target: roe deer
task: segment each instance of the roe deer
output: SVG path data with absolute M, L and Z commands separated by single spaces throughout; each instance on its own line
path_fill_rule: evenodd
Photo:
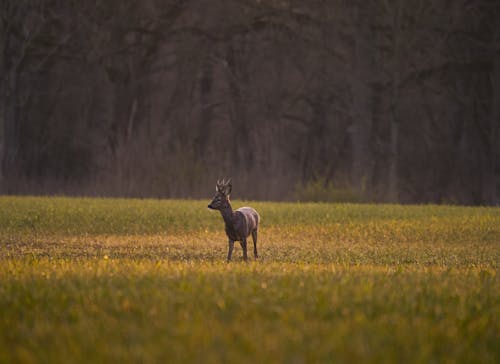
M 216 182 L 216 193 L 213 199 L 208 206 L 208 208 L 220 211 L 225 223 L 225 231 L 228 238 L 229 246 L 227 261 L 230 262 L 235 241 L 239 241 L 243 251 L 243 258 L 247 262 L 247 238 L 252 235 L 254 247 L 254 257 L 258 259 L 257 246 L 257 233 L 260 217 L 256 210 L 250 207 L 242 207 L 233 212 L 230 202 L 229 197 L 232 189 L 231 180 L 225 181 L 224 179 Z

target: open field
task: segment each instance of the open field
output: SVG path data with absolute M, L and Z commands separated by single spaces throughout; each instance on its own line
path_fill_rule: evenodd
M 241 248 L 236 244 L 232 264 L 225 263 L 227 244 L 220 214 L 206 210 L 207 201 L 178 201 L 10 197 L 0 197 L 0 363 L 159 362 L 247 363 L 264 362 L 304 363 L 319 362 L 383 362 L 500 363 L 500 278 L 498 272 L 500 257 L 500 208 L 433 206 L 357 205 L 232 202 L 235 208 L 249 203 L 260 212 L 263 219 L 259 237 L 260 260 L 241 262 Z

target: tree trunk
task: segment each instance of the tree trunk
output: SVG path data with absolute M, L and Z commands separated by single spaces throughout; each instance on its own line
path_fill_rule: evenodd
M 324 99 L 324 90 L 319 90 L 317 95 L 311 100 L 312 114 L 311 119 L 308 126 L 308 130 L 305 139 L 305 145 L 301 169 L 302 169 L 302 181 L 306 183 L 311 180 L 324 177 L 328 178 L 328 156 L 324 146 L 324 142 L 326 115 L 326 103 Z
M 499 139 L 500 111 L 500 54 L 498 50 L 494 52 L 493 63 L 493 67 L 490 79 L 491 87 L 490 126 L 488 145 L 486 149 L 488 152 L 485 158 L 485 165 L 483 170 L 482 187 L 482 198 L 484 203 L 494 205 L 499 205 L 498 190 L 500 186 L 500 143 Z M 492 49 L 495 50 L 500 42 L 500 25 L 497 20 L 495 24 L 495 33 L 493 39 Z
M 232 153 L 233 167 L 239 172 L 249 171 L 253 165 L 252 154 L 250 148 L 250 130 L 247 119 L 247 108 L 244 94 L 244 87 L 248 84 L 247 79 L 246 72 L 239 63 L 237 52 L 243 52 L 242 48 L 246 40 L 238 38 L 228 44 L 227 60 L 230 96 L 231 97 L 232 105 L 230 116 L 234 138 L 232 142 Z
M 389 190 L 388 194 L 390 202 L 398 202 L 398 153 L 399 131 L 399 124 L 397 120 L 393 120 L 391 123 L 390 142 L 390 151 L 389 174 Z
M 18 39 L 14 36 L 7 35 L 5 40 L 4 59 L 5 74 L 6 78 L 5 83 L 5 93 L 3 109 L 4 115 L 3 135 L 4 139 L 1 174 L 2 192 L 9 192 L 9 186 L 13 180 L 19 173 L 20 130 L 19 115 L 19 92 L 18 88 L 19 82 L 19 72 L 20 60 L 12 54 L 19 53 L 14 51 L 16 47 L 20 47 Z
M 199 132 L 197 140 L 198 156 L 206 158 L 211 156 L 206 155 L 212 127 L 213 116 L 213 112 L 215 105 L 211 103 L 212 99 L 212 92 L 214 80 L 214 76 L 213 63 L 210 52 L 207 52 L 207 56 L 203 63 L 199 89 L 200 89 L 200 117 Z
M 374 61 L 373 56 L 374 52 L 372 34 L 370 27 L 369 16 L 370 9 L 365 3 L 355 5 L 353 11 L 354 24 L 353 34 L 355 38 L 353 52 L 353 70 L 351 78 L 352 110 L 352 114 L 353 122 L 349 130 L 351 141 L 352 155 L 351 182 L 354 188 L 360 193 L 364 193 L 367 187 L 371 182 L 371 167 L 372 167 L 370 142 L 372 129 L 373 97 L 373 83 Z
M 389 182 L 388 197 L 388 201 L 396 203 L 399 201 L 399 181 L 398 168 L 399 150 L 398 146 L 399 140 L 399 130 L 400 116 L 399 118 L 401 77 L 402 57 L 401 52 L 402 42 L 400 33 L 401 29 L 402 7 L 402 3 L 397 3 L 394 12 L 392 35 L 392 50 L 393 54 L 392 65 L 392 82 L 391 109 L 390 134 L 389 174 L 388 177 Z

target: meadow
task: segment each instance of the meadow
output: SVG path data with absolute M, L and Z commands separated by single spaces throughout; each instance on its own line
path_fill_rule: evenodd
M 500 208 L 488 207 L 371 205 L 366 204 L 284 203 L 234 201 L 233 207 L 254 206 L 263 217 L 258 239 L 260 259 L 242 262 L 240 245 L 235 246 L 232 263 L 226 263 L 227 243 L 220 215 L 205 208 L 209 201 L 20 197 L 2 196 L 0 200 L 0 363 L 84 363 L 93 362 L 156 363 L 160 362 L 183 363 L 354 363 L 500 363 Z

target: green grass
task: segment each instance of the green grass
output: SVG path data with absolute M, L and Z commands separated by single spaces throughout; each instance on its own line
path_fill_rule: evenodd
M 227 244 L 220 215 L 206 209 L 207 201 L 185 201 L 12 197 L 0 197 L 0 363 L 184 362 L 266 362 L 305 363 L 315 362 L 500 363 L 500 283 L 498 269 L 500 258 L 500 208 L 476 207 L 268 203 L 235 201 L 234 206 L 253 205 L 262 215 L 258 261 L 242 262 L 239 246 L 234 251 L 232 264 L 225 264 Z

